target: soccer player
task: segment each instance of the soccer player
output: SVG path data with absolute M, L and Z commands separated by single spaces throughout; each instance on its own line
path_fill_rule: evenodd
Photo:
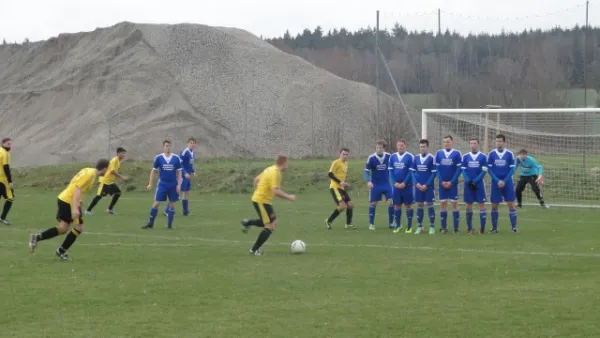
M 196 142 L 195 138 L 189 138 L 188 141 L 187 147 L 181 151 L 180 156 L 181 161 L 183 170 L 182 169 L 183 178 L 181 188 L 181 198 L 183 213 L 184 216 L 187 216 L 191 214 L 189 211 L 189 201 L 188 203 L 189 192 L 191 189 L 191 175 L 198 177 L 194 170 L 194 163 L 195 155 L 194 150 L 196 146 Z M 168 217 L 168 205 L 163 214 Z
M 111 195 L 112 199 L 106 212 L 106 213 L 111 215 L 115 213 L 113 209 L 121 195 L 121 191 L 115 182 L 115 178 L 118 177 L 122 180 L 127 180 L 126 176 L 122 175 L 118 172 L 120 168 L 121 161 L 126 157 L 126 150 L 119 146 L 116 151 L 117 155 L 111 160 L 108 168 L 106 174 L 100 177 L 98 190 L 96 195 L 86 210 L 86 215 L 92 215 L 92 210 L 103 197 L 107 195 Z
M 440 214 L 441 224 L 440 233 L 447 233 L 448 200 L 450 201 L 453 209 L 453 219 L 454 233 L 458 233 L 460 216 L 458 208 L 458 180 L 461 172 L 462 156 L 459 150 L 453 149 L 453 137 L 450 135 L 446 135 L 443 140 L 444 149 L 437 150 L 435 160 L 437 168 L 437 176 L 439 184 Z
M 383 195 L 388 203 L 388 222 L 389 228 L 394 228 L 394 207 L 392 203 L 392 187 L 389 180 L 388 169 L 388 165 L 390 154 L 385 151 L 386 143 L 381 140 L 376 142 L 376 152 L 368 157 L 365 167 L 365 181 L 366 179 L 368 189 L 370 190 L 369 199 L 370 204 L 369 209 L 369 230 L 375 230 L 374 219 L 375 221 L 376 207 L 377 203 L 382 199 Z
M 412 233 L 412 228 L 413 212 L 412 205 L 414 198 L 411 169 L 413 165 L 414 157 L 407 150 L 407 142 L 403 139 L 397 140 L 397 152 L 393 154 L 390 158 L 388 166 L 390 180 L 393 184 L 394 188 L 393 193 L 393 201 L 395 212 L 396 226 L 393 232 L 398 233 L 402 228 L 401 215 L 402 217 L 402 204 L 406 207 L 407 225 L 406 233 Z
M 419 142 L 420 156 L 415 156 L 411 170 L 413 173 L 413 184 L 415 187 L 415 201 L 417 204 L 417 228 L 414 234 L 419 234 L 423 231 L 424 206 L 426 203 L 430 222 L 429 235 L 435 235 L 435 211 L 433 203 L 435 199 L 435 191 L 433 182 L 436 175 L 435 157 L 428 152 L 429 141 L 423 138 Z
M 0 217 L 0 222 L 6 225 L 10 225 L 10 222 L 7 220 L 7 216 L 12 206 L 14 199 L 14 193 L 13 184 L 10 167 L 10 151 L 12 147 L 12 142 L 11 138 L 2 138 L 2 145 L 0 149 L 0 198 L 4 198 L 6 200 Z
M 346 148 L 342 148 L 338 159 L 334 160 L 331 165 L 328 175 L 330 179 L 330 191 L 336 204 L 336 208 L 330 216 L 325 222 L 327 229 L 331 229 L 333 221 L 337 218 L 337 216 L 345 210 L 346 212 L 346 224 L 344 228 L 354 230 L 357 228 L 352 225 L 353 209 L 353 204 L 349 195 L 346 189 L 350 186 L 346 181 L 348 169 L 347 159 L 349 155 L 349 150 Z
M 153 228 L 155 219 L 158 213 L 158 208 L 161 202 L 166 202 L 168 197 L 169 208 L 168 210 L 167 225 L 168 229 L 172 229 L 172 225 L 175 214 L 175 210 L 174 203 L 178 201 L 182 182 L 182 166 L 180 158 L 171 152 L 172 144 L 168 139 L 163 142 L 163 153 L 156 156 L 154 160 L 153 168 L 151 172 L 147 190 L 151 189 L 157 172 L 159 172 L 159 179 L 157 185 L 153 206 L 150 210 L 150 216 L 149 221 L 141 228 L 146 229 Z
M 466 205 L 466 218 L 468 233 L 473 235 L 473 203 L 478 203 L 479 207 L 480 229 L 478 234 L 483 235 L 485 231 L 486 221 L 486 208 L 485 210 L 486 195 L 485 184 L 483 180 L 488 168 L 487 156 L 479 151 L 479 140 L 473 136 L 469 141 L 470 152 L 463 155 L 462 164 L 461 168 L 464 179 L 463 198 Z
M 517 206 L 522 209 L 522 193 L 528 183 L 530 184 L 533 191 L 542 207 L 547 209 L 549 206 L 545 202 L 542 195 L 540 186 L 543 182 L 542 176 L 543 170 L 542 166 L 531 156 L 529 155 L 527 149 L 522 149 L 516 159 L 516 170 L 520 168 L 520 176 L 517 184 L 516 191 Z
M 110 162 L 106 159 L 101 159 L 97 161 L 95 168 L 85 168 L 81 170 L 72 179 L 67 187 L 58 196 L 58 208 L 56 218 L 60 224 L 56 227 L 50 228 L 41 233 L 31 234 L 29 245 L 30 251 L 32 254 L 40 241 L 47 240 L 67 232 L 72 224 L 74 225 L 65 238 L 61 246 L 57 249 L 56 254 L 61 260 L 67 260 L 68 256 L 67 251 L 73 244 L 78 237 L 84 230 L 84 224 L 81 212 L 81 206 L 83 197 L 93 186 L 96 177 L 105 174 Z
M 498 220 L 499 216 L 498 209 L 499 204 L 504 200 L 508 206 L 510 223 L 512 232 L 518 232 L 517 225 L 517 212 L 515 206 L 515 193 L 513 180 L 513 176 L 515 169 L 515 162 L 513 153 L 505 148 L 505 136 L 502 134 L 498 134 L 495 141 L 496 145 L 496 149 L 492 151 L 488 154 L 488 172 L 492 179 L 490 199 L 492 206 L 491 216 L 492 222 L 492 233 L 498 233 Z
M 247 233 L 250 226 L 255 226 L 263 228 L 253 246 L 250 250 L 250 254 L 257 256 L 264 254 L 260 249 L 275 230 L 278 221 L 272 205 L 272 201 L 275 196 L 291 201 L 295 201 L 295 195 L 289 195 L 281 190 L 282 173 L 288 168 L 288 158 L 284 155 L 278 155 L 275 160 L 275 164 L 267 168 L 253 180 L 255 189 L 251 199 L 254 207 L 258 214 L 259 218 L 252 220 L 244 219 L 241 223 L 243 232 Z

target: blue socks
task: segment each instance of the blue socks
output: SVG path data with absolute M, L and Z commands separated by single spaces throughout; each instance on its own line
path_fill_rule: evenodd
M 407 222 L 407 229 L 411 229 L 412 228 L 412 224 L 414 212 L 415 211 L 411 208 L 406 210 Z
M 517 227 L 517 210 L 515 209 L 511 210 L 509 210 L 509 217 L 511 225 L 511 228 L 514 229 Z
M 167 222 L 167 226 L 168 228 L 172 228 L 172 225 L 175 213 L 175 210 L 169 208 L 167 211 L 167 217 L 168 221 Z
M 498 209 L 492 209 L 491 213 L 492 223 L 492 230 L 497 230 L 499 215 Z M 516 218 L 516 215 L 515 216 Z
M 388 207 L 388 225 L 391 226 L 394 224 L 394 208 L 393 204 L 390 204 Z
M 460 211 L 458 210 L 453 210 L 453 226 L 455 231 L 457 231 L 459 229 Z
M 448 214 L 447 210 L 442 210 L 440 211 L 441 227 L 442 229 L 446 229 L 447 227 L 447 214 Z
M 189 213 L 189 203 L 188 199 L 182 199 L 181 201 L 182 203 L 183 215 L 188 215 Z
M 395 216 L 396 220 L 396 227 L 399 228 L 401 227 L 401 222 L 402 210 L 401 208 L 399 209 L 394 209 Z
M 376 206 L 374 205 L 370 205 L 369 208 L 369 224 L 372 225 L 374 224 L 376 210 Z
M 424 216 L 424 211 L 423 207 L 417 207 L 417 223 L 418 227 L 422 227 L 423 220 Z
M 158 213 L 158 209 L 156 208 L 151 208 L 150 211 L 150 216 L 149 223 L 152 225 L 154 225 L 154 221 Z
M 430 222 L 430 227 L 435 227 L 435 209 L 433 204 L 429 205 L 428 206 L 428 214 Z
M 486 210 L 484 209 L 485 210 L 480 210 L 480 232 L 485 232 L 486 221 L 487 219 L 486 214 Z
M 472 209 L 468 209 L 466 212 L 466 221 L 468 230 L 470 230 L 472 229 L 473 219 L 473 211 Z

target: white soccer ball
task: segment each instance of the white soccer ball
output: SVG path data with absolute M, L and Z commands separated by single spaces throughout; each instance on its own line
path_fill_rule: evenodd
M 294 254 L 301 254 L 305 252 L 306 250 L 306 246 L 304 242 L 300 240 L 296 240 L 292 242 L 291 247 L 291 252 Z

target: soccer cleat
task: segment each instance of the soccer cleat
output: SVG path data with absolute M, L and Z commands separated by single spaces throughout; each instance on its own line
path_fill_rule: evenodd
M 394 227 L 393 233 L 399 233 L 400 232 L 402 228 L 398 227 L 396 227 L 395 229 Z
M 259 250 L 253 251 L 251 248 L 249 252 L 251 255 L 258 256 L 262 256 L 263 254 L 263 252 Z
M 183 216 L 191 216 L 194 214 L 188 211 L 188 213 L 183 213 Z
M 550 207 L 550 206 L 546 204 L 543 204 L 540 206 L 544 209 L 549 209 Z
M 458 229 L 454 229 L 453 232 L 453 234 L 459 234 L 459 230 Z
M 516 233 L 518 232 L 518 229 L 516 228 L 511 228 L 511 232 Z
M 473 235 L 474 234 L 474 230 L 473 229 L 469 229 L 467 233 L 470 235 Z
M 325 222 L 327 229 L 330 230 L 332 229 L 332 225 L 326 218 Z
M 243 219 L 241 222 L 242 232 L 244 233 L 248 233 L 250 226 L 248 224 L 249 220 L 247 219 Z
M 388 228 L 391 229 L 395 229 L 396 227 L 397 226 L 393 223 L 389 224 Z
M 349 224 L 346 224 L 345 227 L 345 229 L 350 230 L 354 230 L 358 229 L 353 225 Z
M 6 225 L 10 225 L 11 224 L 8 220 L 4 219 L 0 219 L 0 222 Z
M 493 229 L 489 231 L 491 232 L 490 233 L 494 234 L 498 234 L 498 229 Z
M 375 231 L 374 230 L 376 229 L 374 224 L 370 224 L 369 226 L 369 230 Z
M 407 228 L 405 231 L 406 235 L 407 234 L 413 233 L 412 228 Z
M 64 261 L 68 259 L 68 254 L 65 252 L 61 252 L 60 249 L 57 249 L 56 251 L 56 255 L 62 260 Z
M 30 253 L 32 253 L 34 252 L 36 247 L 37 247 L 38 240 L 38 234 L 31 234 L 30 241 L 29 240 L 29 245 Z
M 443 234 L 445 234 L 449 231 L 445 228 L 440 228 L 439 232 Z
M 522 204 L 518 204 L 517 207 L 518 208 L 522 208 L 523 207 Z
M 148 222 L 140 228 L 145 229 L 150 229 L 154 227 L 154 225 L 152 223 Z
M 92 216 L 93 215 L 91 211 L 86 210 L 85 213 L 85 215 Z
M 107 208 L 106 213 L 110 215 L 113 215 L 118 214 L 113 210 L 108 209 Z
M 414 233 L 415 235 L 419 235 L 422 231 L 423 230 L 422 227 L 420 227 L 420 226 L 416 228 Z
M 435 226 L 434 228 L 433 226 L 429 228 L 429 235 L 435 235 L 436 231 L 435 230 Z
M 484 235 L 485 233 L 485 231 L 481 231 L 481 229 L 478 233 L 480 234 L 478 235 Z

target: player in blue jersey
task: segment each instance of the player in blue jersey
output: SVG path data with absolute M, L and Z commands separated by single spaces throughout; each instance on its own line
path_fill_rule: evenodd
M 187 147 L 182 150 L 179 157 L 180 157 L 182 165 L 182 173 L 183 177 L 181 187 L 181 200 L 183 212 L 183 215 L 186 216 L 190 215 L 188 197 L 189 199 L 189 192 L 192 186 L 191 181 L 191 176 L 198 177 L 194 169 L 194 163 L 195 155 L 194 150 L 196 146 L 196 142 L 195 138 L 189 138 L 188 140 Z M 163 215 L 168 216 L 168 205 Z
M 536 196 L 542 208 L 550 208 L 545 202 L 542 195 L 540 187 L 543 183 L 542 172 L 543 174 L 543 168 L 533 157 L 529 155 L 527 149 L 522 149 L 519 153 L 519 155 L 516 159 L 516 170 L 520 169 L 520 173 L 519 180 L 516 187 L 517 208 L 522 208 L 522 193 L 528 184 L 530 184 L 532 189 Z
M 411 169 L 414 159 L 413 155 L 407 152 L 407 143 L 403 138 L 397 141 L 397 152 L 391 155 L 388 166 L 390 180 L 393 184 L 393 201 L 395 214 L 396 224 L 395 228 L 393 232 L 398 233 L 402 228 L 401 215 L 402 217 L 402 205 L 406 206 L 407 226 L 406 233 L 412 233 L 412 226 L 413 212 L 412 205 L 414 198 Z
M 418 234 L 422 233 L 424 213 L 424 204 L 428 205 L 427 206 L 430 223 L 429 235 L 435 234 L 435 213 L 434 204 L 435 196 L 434 181 L 436 173 L 435 157 L 428 152 L 429 146 L 429 141 L 423 138 L 419 143 L 420 154 L 414 157 L 413 165 L 411 169 L 413 173 L 413 183 L 415 186 L 414 194 L 417 205 L 417 228 L 414 234 Z
M 461 168 L 464 180 L 463 198 L 466 205 L 466 218 L 468 233 L 473 235 L 473 203 L 478 203 L 479 207 L 480 227 L 479 235 L 484 235 L 486 223 L 486 208 L 485 210 L 486 194 L 485 183 L 483 179 L 488 169 L 487 156 L 479 151 L 479 140 L 473 137 L 469 139 L 470 152 L 463 155 L 462 164 Z
M 509 210 L 509 216 L 512 232 L 517 232 L 517 213 L 515 205 L 515 192 L 513 180 L 513 175 L 515 171 L 515 161 L 513 153 L 505 148 L 505 136 L 499 133 L 496 137 L 496 149 L 492 151 L 488 154 L 488 172 L 492 179 L 490 199 L 492 206 L 491 216 L 492 222 L 492 233 L 498 233 L 498 219 L 499 217 L 498 208 L 500 202 L 505 201 Z
M 375 226 L 374 223 L 377 203 L 382 200 L 382 195 L 389 202 L 388 209 L 388 224 L 390 228 L 394 228 L 394 207 L 392 203 L 392 199 L 393 193 L 391 184 L 389 180 L 388 167 L 389 160 L 391 155 L 385 151 L 386 143 L 381 140 L 376 142 L 376 152 L 368 157 L 365 167 L 365 178 L 369 191 L 370 189 L 369 198 L 370 205 L 369 208 L 369 230 L 375 230 Z
M 461 170 L 462 158 L 461 152 L 453 148 L 453 137 L 448 135 L 443 138 L 443 144 L 444 148 L 437 151 L 435 159 L 437 170 L 437 175 L 439 188 L 441 233 L 447 233 L 448 200 L 451 202 L 453 209 L 453 220 L 454 232 L 458 233 L 460 214 L 458 208 L 458 182 Z
M 153 228 L 155 219 L 158 213 L 158 208 L 161 202 L 169 201 L 167 228 L 171 229 L 175 213 L 174 203 L 178 201 L 182 182 L 182 166 L 180 158 L 171 152 L 172 144 L 168 139 L 163 142 L 163 153 L 156 156 L 154 160 L 153 167 L 151 173 L 147 190 L 151 189 L 154 180 L 158 171 L 158 181 L 153 205 L 150 211 L 150 216 L 149 221 L 141 228 L 146 229 Z

